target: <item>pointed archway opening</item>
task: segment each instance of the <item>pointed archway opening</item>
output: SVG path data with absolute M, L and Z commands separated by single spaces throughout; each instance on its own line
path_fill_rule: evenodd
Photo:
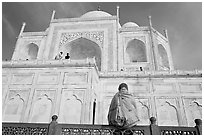
M 28 58 L 29 60 L 33 60 L 37 59 L 38 50 L 39 50 L 38 46 L 36 45 L 37 44 L 31 43 L 27 45 L 28 53 Z
M 65 46 L 64 51 L 65 51 L 69 52 L 70 56 L 70 59 L 75 60 L 79 60 L 89 58 L 93 58 L 95 57 L 97 68 L 98 66 L 99 71 L 101 71 L 101 50 L 98 44 L 88 39 L 84 38 L 79 38 L 69 43 Z
M 140 40 L 136 39 L 131 40 L 130 43 L 129 41 L 126 49 L 127 59 L 128 57 L 127 61 L 132 63 L 139 62 L 147 62 L 146 52 L 146 48 L 144 43 Z

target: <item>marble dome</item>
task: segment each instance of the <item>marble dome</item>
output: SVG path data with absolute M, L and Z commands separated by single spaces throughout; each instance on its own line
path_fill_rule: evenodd
M 106 12 L 102 11 L 91 11 L 89 12 L 88 12 L 81 16 L 81 18 L 88 18 L 101 17 L 107 17 L 112 16 L 112 15 Z
M 121 27 L 129 28 L 127 27 L 138 27 L 140 26 L 133 22 L 128 22 L 126 23 Z

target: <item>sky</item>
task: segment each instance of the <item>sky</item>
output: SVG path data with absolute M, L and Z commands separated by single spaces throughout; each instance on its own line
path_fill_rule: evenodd
M 173 61 L 175 69 L 182 70 L 187 70 L 202 69 L 202 2 L 184 2 L 180 3 L 176 2 L 162 2 L 164 3 L 156 2 L 146 2 L 142 3 L 136 2 L 70 2 L 54 2 L 56 3 L 51 2 L 45 3 L 47 2 L 19 2 L 15 3 L 9 2 L 3 2 L 2 5 L 2 60 L 10 60 L 12 56 L 13 52 L 15 48 L 15 44 L 21 28 L 22 22 L 26 22 L 26 26 L 24 32 L 30 32 L 45 31 L 49 24 L 53 9 L 56 11 L 55 18 L 70 18 L 79 17 L 89 11 L 97 10 L 99 5 L 101 10 L 109 13 L 112 15 L 116 15 L 116 6 L 119 5 L 120 7 L 120 22 L 121 26 L 127 22 L 134 22 L 141 26 L 148 26 L 148 16 L 151 15 L 152 19 L 152 24 L 155 29 L 164 35 L 163 29 L 167 29 L 168 31 L 169 41 L 172 54 Z

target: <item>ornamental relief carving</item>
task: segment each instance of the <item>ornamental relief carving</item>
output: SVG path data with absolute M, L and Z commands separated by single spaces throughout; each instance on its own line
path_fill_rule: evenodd
M 90 39 L 97 43 L 98 44 L 102 47 L 103 46 L 104 36 L 104 32 L 102 31 L 94 31 L 90 32 L 72 32 L 62 33 L 61 36 L 60 41 L 59 48 L 65 44 L 75 39 L 83 37 L 84 38 Z

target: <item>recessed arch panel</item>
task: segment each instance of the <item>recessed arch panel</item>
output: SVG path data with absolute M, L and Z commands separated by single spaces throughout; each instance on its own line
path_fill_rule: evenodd
M 29 60 L 33 60 L 37 59 L 38 50 L 39 50 L 38 46 L 36 45 L 37 44 L 31 43 L 27 45 L 28 53 L 28 58 Z
M 79 38 L 69 43 L 63 47 L 62 48 L 61 50 L 64 52 L 66 52 L 63 54 L 66 54 L 67 51 L 70 55 L 70 59 L 75 60 L 79 60 L 89 58 L 94 58 L 94 56 L 96 60 L 96 64 L 99 70 L 101 70 L 101 49 L 98 44 L 88 39 L 82 37 L 80 38 Z
M 144 42 L 141 42 L 143 41 L 136 39 L 132 39 L 134 40 L 129 41 L 126 48 L 127 61 L 130 62 L 147 62 L 146 49 Z
M 160 44 L 158 45 L 159 59 L 159 65 L 161 66 L 165 66 L 163 67 L 169 68 L 169 62 L 167 53 L 164 47 L 162 47 L 164 46 Z

